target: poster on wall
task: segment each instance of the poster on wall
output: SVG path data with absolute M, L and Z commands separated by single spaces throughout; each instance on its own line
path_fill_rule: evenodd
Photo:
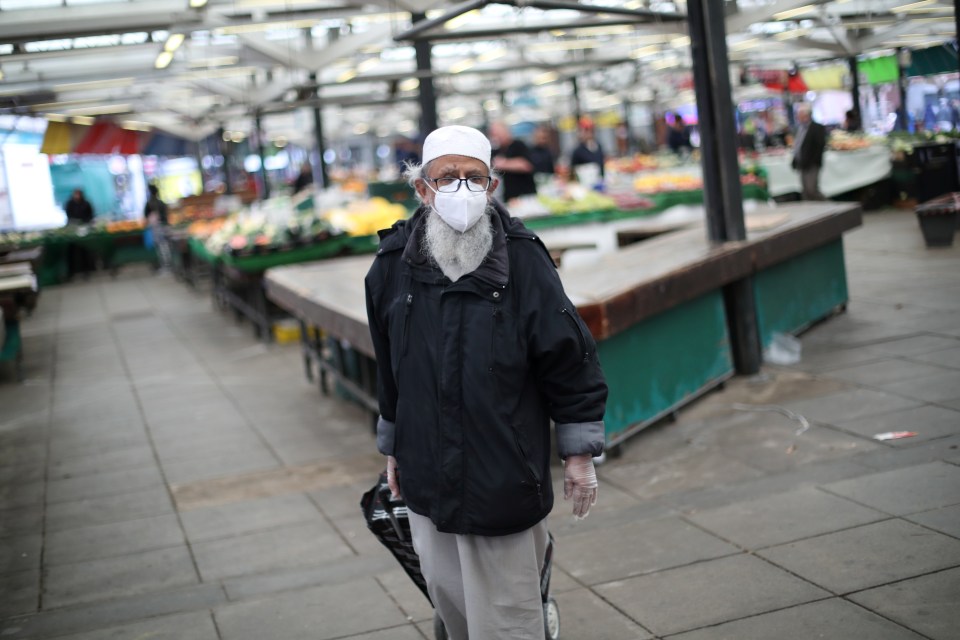
M 2 155 L 14 229 L 33 229 L 57 227 L 65 225 L 65 214 L 54 202 L 52 185 L 48 160 L 47 156 L 38 152 L 38 148 L 33 145 L 7 144 L 0 149 Z

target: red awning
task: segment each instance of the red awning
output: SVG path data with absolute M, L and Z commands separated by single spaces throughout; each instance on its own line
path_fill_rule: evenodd
M 110 155 L 114 154 L 127 155 L 132 155 L 140 152 L 140 137 L 138 132 L 120 128 L 111 122 L 105 120 L 94 122 L 87 134 L 74 149 L 72 153 L 81 154 L 87 154 Z

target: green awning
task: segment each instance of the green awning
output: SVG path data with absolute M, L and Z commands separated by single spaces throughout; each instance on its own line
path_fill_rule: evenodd
M 899 75 L 899 71 L 895 55 L 885 56 L 858 61 L 858 70 L 861 77 L 865 77 L 867 81 L 870 85 L 874 85 L 897 82 Z
M 955 43 L 946 44 L 912 51 L 912 62 L 907 71 L 907 76 L 926 76 L 945 73 L 958 72 L 958 57 Z

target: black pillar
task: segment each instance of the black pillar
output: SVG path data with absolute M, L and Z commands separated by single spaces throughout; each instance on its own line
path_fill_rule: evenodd
M 421 113 L 419 127 L 420 140 L 438 127 L 437 106 L 437 99 L 432 74 L 432 46 L 429 40 L 417 39 L 414 43 L 417 67 L 419 75 L 419 102 Z M 412 13 L 412 24 L 426 20 L 426 15 L 422 13 Z
M 319 189 L 326 189 L 329 185 L 329 180 L 325 161 L 324 160 L 324 139 L 322 117 L 322 105 L 319 103 L 320 93 L 319 85 L 314 90 L 314 96 L 318 100 L 312 110 L 314 125 L 315 143 L 318 157 L 316 164 L 313 168 L 313 172 L 315 183 L 319 177 Z M 316 73 L 312 72 L 309 75 L 310 82 L 316 85 L 317 81 Z
M 714 243 L 743 240 L 746 236 L 735 132 L 735 123 L 726 42 L 724 6 L 712 0 L 690 0 L 687 4 L 700 132 L 705 204 L 709 240 Z M 730 336 L 736 370 L 742 374 L 757 373 L 762 362 L 752 278 L 747 278 L 724 287 L 724 295 Z
M 955 28 L 955 37 L 960 43 L 960 0 L 954 0 L 954 4 Z
M 255 117 L 255 125 L 257 140 L 257 149 L 260 160 L 260 174 L 262 182 L 261 200 L 266 200 L 270 194 L 270 190 L 265 163 L 264 138 L 261 114 L 257 113 Z
M 571 76 L 570 79 L 573 101 L 574 115 L 576 122 L 578 127 L 582 114 L 578 83 L 576 77 Z
M 230 164 L 230 142 L 224 139 L 224 129 L 221 125 L 217 131 L 218 147 L 222 162 L 222 166 L 225 185 L 225 191 L 228 195 L 233 193 Z
M 907 50 L 899 46 L 896 50 L 896 56 L 898 68 L 898 78 L 899 96 L 900 104 L 897 111 L 898 116 L 897 129 L 905 131 L 909 130 L 909 124 L 907 110 L 907 69 L 904 63 L 904 52 Z
M 855 114 L 858 125 L 857 130 L 862 129 L 862 118 L 860 102 L 860 88 L 859 75 L 858 60 L 856 56 L 852 56 L 848 58 L 851 81 L 851 93 L 853 105 L 853 110 Z

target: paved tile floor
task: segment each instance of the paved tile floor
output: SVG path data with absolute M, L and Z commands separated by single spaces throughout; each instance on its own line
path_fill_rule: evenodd
M 411 640 L 433 637 L 427 602 L 364 527 L 356 502 L 381 466 L 365 412 L 337 397 L 324 397 L 304 379 L 297 346 L 258 345 L 249 328 L 214 310 L 207 297 L 166 276 L 129 269 L 114 280 L 105 277 L 43 291 L 40 308 L 25 322 L 27 382 L 16 386 L 9 371 L 0 371 L 0 638 L 236 640 L 298 639 Z M 561 502 L 550 521 L 558 543 L 553 591 L 560 603 L 563 638 L 596 640 L 957 639 L 960 626 L 960 315 L 960 247 L 928 251 L 909 212 L 874 212 L 846 240 L 851 298 L 848 311 L 803 335 L 803 360 L 794 367 L 766 367 L 760 376 L 737 379 L 682 411 L 678 420 L 642 432 L 601 467 L 601 500 L 587 521 L 574 522 Z M 813 426 L 799 435 L 797 423 L 780 413 L 746 410 L 738 404 L 779 406 L 808 417 Z M 916 430 L 915 438 L 879 443 L 872 435 L 893 430 Z

